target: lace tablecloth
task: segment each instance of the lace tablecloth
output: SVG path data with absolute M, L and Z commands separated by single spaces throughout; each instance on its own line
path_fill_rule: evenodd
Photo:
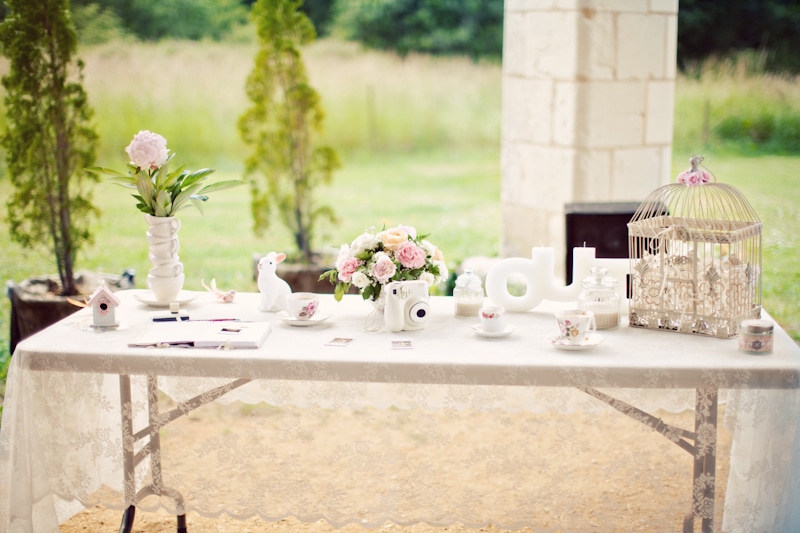
M 506 528 L 530 525 L 538 531 L 592 531 L 615 523 L 622 514 L 636 516 L 663 488 L 659 464 L 685 464 L 685 498 L 649 512 L 652 529 L 643 524 L 641 531 L 677 530 L 691 505 L 691 459 L 684 451 L 585 392 L 599 390 L 667 421 L 694 423 L 684 412 L 695 408 L 695 390 L 718 390 L 731 440 L 727 483 L 717 480 L 723 531 L 800 531 L 796 502 L 800 495 L 800 445 L 797 438 L 800 415 L 800 348 L 778 327 L 773 355 L 750 356 L 737 351 L 737 342 L 623 327 L 601 333 L 604 342 L 588 351 L 557 351 L 549 340 L 557 333 L 552 313 L 558 304 L 545 303 L 534 311 L 509 315 L 515 332 L 504 338 L 483 338 L 474 334 L 475 319 L 454 318 L 452 298 L 432 297 L 432 319 L 422 331 L 365 333 L 362 327 L 372 307 L 355 295 L 338 302 L 325 295 L 319 312 L 331 317 L 313 327 L 292 327 L 270 313 L 257 312 L 258 294 L 239 294 L 235 304 L 221 304 L 205 293 L 186 306 L 191 318 L 235 318 L 272 322 L 272 333 L 259 350 L 218 350 L 175 348 L 128 348 L 127 343 L 149 328 L 152 310 L 137 302 L 132 291 L 124 291 L 117 313 L 119 330 L 95 331 L 90 311 L 85 309 L 18 345 L 9 371 L 0 439 L 0 523 L 10 532 L 48 532 L 80 509 L 100 503 L 120 510 L 134 503 L 139 508 L 278 520 L 286 517 L 377 526 L 385 522 L 482 525 L 490 523 Z M 156 384 L 161 413 L 187 413 L 160 428 L 159 477 L 184 497 L 180 505 L 166 495 L 134 500 L 135 488 L 124 486 L 123 449 L 143 455 L 151 451 L 121 431 L 126 416 L 134 422 L 134 432 L 148 424 L 148 380 Z M 194 412 L 187 402 L 226 385 L 232 390 Z M 136 486 L 153 481 L 149 459 L 135 466 Z M 130 375 L 131 401 L 121 405 L 120 386 Z M 334 337 L 355 339 L 346 346 L 327 346 Z M 661 439 L 645 453 L 639 446 L 648 439 Z M 411 348 L 393 349 L 395 340 L 411 341 Z M 614 440 L 594 437 L 618 431 Z

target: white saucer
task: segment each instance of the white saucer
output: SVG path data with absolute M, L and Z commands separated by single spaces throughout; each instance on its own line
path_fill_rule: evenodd
M 294 318 L 286 311 L 280 311 L 277 315 L 281 320 L 290 325 L 302 327 L 314 326 L 319 324 L 331 317 L 331 314 L 325 313 L 317 313 L 311 318 L 302 320 Z
M 158 301 L 152 291 L 145 291 L 134 293 L 134 297 L 140 302 L 152 307 L 169 308 L 171 303 L 176 302 L 181 305 L 191 302 L 198 297 L 198 293 L 187 291 L 180 291 L 176 298 L 170 301 Z
M 503 331 L 497 332 L 487 332 L 483 331 L 481 324 L 476 324 L 471 327 L 477 335 L 482 337 L 495 338 L 504 337 L 510 334 L 514 331 L 514 326 L 508 324 Z
M 559 349 L 567 351 L 577 351 L 589 349 L 600 344 L 603 340 L 602 336 L 594 332 L 591 336 L 580 344 L 569 344 L 563 338 L 558 337 L 551 339 L 551 342 Z

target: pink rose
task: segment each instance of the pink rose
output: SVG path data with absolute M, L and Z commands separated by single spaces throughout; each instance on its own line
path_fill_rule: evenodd
M 422 268 L 425 264 L 427 255 L 426 251 L 411 241 L 406 241 L 399 246 L 396 251 L 395 256 L 402 266 L 406 268 L 413 269 Z
M 371 269 L 371 275 L 381 283 L 384 283 L 392 277 L 396 272 L 396 266 L 390 257 L 381 251 L 373 256 L 374 262 Z
M 395 228 L 398 230 L 406 232 L 408 236 L 412 239 L 416 239 L 417 235 L 416 233 L 416 229 L 411 226 L 399 225 Z
M 710 182 L 710 175 L 706 171 L 700 170 L 688 170 L 679 174 L 677 180 L 678 183 L 682 183 L 690 186 L 697 185 Z
M 339 268 L 338 279 L 345 283 L 349 283 L 352 276 L 363 263 L 363 261 L 359 259 L 354 257 L 349 258 L 344 260 Z
M 141 169 L 155 170 L 161 167 L 166 161 L 168 157 L 167 141 L 163 136 L 144 130 L 136 134 L 131 142 L 125 150 L 129 157 L 132 164 Z

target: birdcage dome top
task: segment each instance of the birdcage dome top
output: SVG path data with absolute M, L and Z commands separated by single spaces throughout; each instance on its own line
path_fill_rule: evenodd
M 730 185 L 716 182 L 712 174 L 700 168 L 701 156 L 691 156 L 692 168 L 680 174 L 677 182 L 663 186 L 651 192 L 641 204 L 631 219 L 629 227 L 635 234 L 657 236 L 671 230 L 677 236 L 685 240 L 695 240 L 711 242 L 729 242 L 755 235 L 761 232 L 761 221 L 750 203 L 738 189 Z

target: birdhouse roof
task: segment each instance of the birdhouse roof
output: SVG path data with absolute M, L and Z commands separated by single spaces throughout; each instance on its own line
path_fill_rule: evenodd
M 105 282 L 99 286 L 91 296 L 88 303 L 92 306 L 100 297 L 105 297 L 109 300 L 116 306 L 120 305 L 120 301 L 114 294 L 105 284 Z

